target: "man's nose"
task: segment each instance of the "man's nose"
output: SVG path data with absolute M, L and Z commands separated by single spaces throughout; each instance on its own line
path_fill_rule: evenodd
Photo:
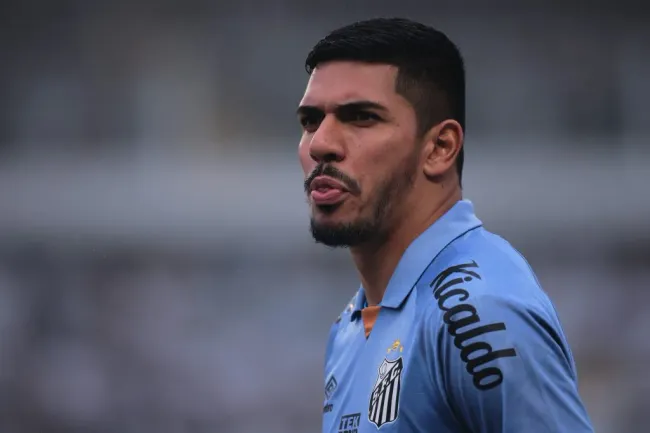
M 332 116 L 326 116 L 321 123 L 316 131 L 312 135 L 309 148 L 309 153 L 312 159 L 318 163 L 323 162 L 342 161 L 345 157 L 345 148 L 341 132 L 341 126 L 337 120 Z

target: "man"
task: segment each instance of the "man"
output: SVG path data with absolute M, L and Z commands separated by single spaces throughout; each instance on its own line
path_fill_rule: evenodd
M 297 113 L 304 132 L 298 149 L 311 211 L 311 231 L 316 241 L 332 247 L 349 247 L 362 285 L 332 328 L 326 350 L 323 432 L 510 433 L 580 433 L 593 431 L 578 392 L 574 361 L 554 308 L 524 258 L 504 240 L 483 228 L 470 202 L 462 199 L 461 183 L 465 116 L 464 64 L 457 48 L 444 34 L 428 26 L 402 19 L 374 19 L 339 28 L 317 43 L 305 61 L 310 78 Z

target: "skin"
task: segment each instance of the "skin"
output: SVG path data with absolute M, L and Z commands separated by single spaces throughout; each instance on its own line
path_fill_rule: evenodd
M 333 61 L 319 65 L 312 73 L 297 112 L 304 130 L 299 145 L 299 158 L 306 180 L 322 165 L 335 167 L 349 182 L 344 184 L 350 187 L 342 203 L 332 208 L 321 208 L 308 196 L 313 226 L 334 229 L 338 227 L 365 223 L 372 227 L 372 236 L 349 246 L 370 306 L 380 303 L 389 280 L 406 248 L 423 232 L 463 197 L 454 164 L 463 143 L 463 129 L 455 120 L 446 120 L 434 126 L 424 134 L 418 134 L 416 114 L 412 105 L 395 91 L 396 66 L 344 61 Z

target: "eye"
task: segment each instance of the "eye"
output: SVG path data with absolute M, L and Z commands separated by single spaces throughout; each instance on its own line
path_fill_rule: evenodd
M 360 121 L 379 120 L 379 116 L 373 113 L 369 112 L 359 112 L 355 114 L 355 121 Z
M 371 126 L 382 120 L 380 116 L 375 113 L 368 111 L 354 111 L 346 114 L 342 120 L 360 127 L 366 127 Z
M 317 130 L 322 120 L 322 116 L 309 115 L 305 115 L 300 117 L 299 121 L 304 131 L 312 133 Z

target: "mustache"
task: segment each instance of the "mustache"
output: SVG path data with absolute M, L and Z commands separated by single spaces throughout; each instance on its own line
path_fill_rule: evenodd
M 360 194 L 360 188 L 358 182 L 333 166 L 329 165 L 325 165 L 325 163 L 319 163 L 316 167 L 304 181 L 304 189 L 306 193 L 309 193 L 310 185 L 315 178 L 319 176 L 327 176 L 339 181 L 354 195 Z

